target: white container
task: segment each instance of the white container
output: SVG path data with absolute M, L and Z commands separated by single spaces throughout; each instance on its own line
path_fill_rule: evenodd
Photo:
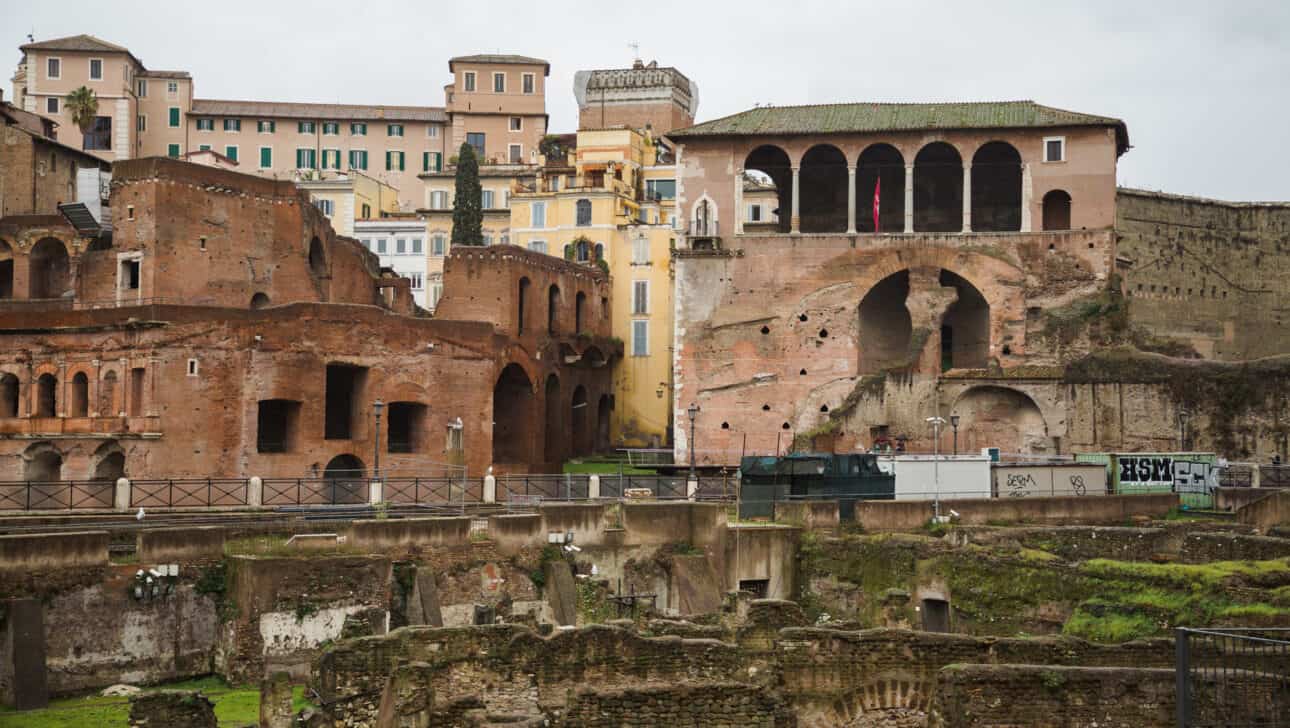
M 916 455 L 907 454 L 882 456 L 877 459 L 881 470 L 895 475 L 895 500 L 919 500 L 977 498 L 990 498 L 992 494 L 991 467 L 991 457 L 978 455 Z

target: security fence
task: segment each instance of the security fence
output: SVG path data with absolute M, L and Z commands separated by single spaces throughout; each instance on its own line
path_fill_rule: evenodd
M 1216 628 L 1200 629 L 1178 628 L 1176 634 L 1177 724 L 1179 728 L 1270 728 L 1290 725 L 1290 628 Z
M 115 490 L 115 480 L 88 480 L 84 481 L 0 481 L 0 510 L 61 510 L 103 508 L 112 508 Z
M 187 507 L 248 506 L 248 479 L 165 479 L 161 480 L 130 480 L 130 507 Z M 108 507 L 112 505 L 110 497 Z

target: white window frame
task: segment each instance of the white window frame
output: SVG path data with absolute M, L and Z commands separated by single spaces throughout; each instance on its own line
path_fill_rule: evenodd
M 634 239 L 632 243 L 632 265 L 649 265 L 651 261 L 650 258 L 650 246 L 648 237 L 641 236 Z
M 508 148 L 507 163 L 514 163 L 523 164 L 523 146 L 519 143 L 509 143 Z M 513 158 L 519 161 L 516 162 L 511 162 L 512 157 Z M 518 150 L 518 153 L 512 154 L 514 150 Z
M 424 253 L 424 239 L 420 236 L 409 237 L 409 249 L 411 254 L 420 255 Z
M 365 148 L 360 149 L 350 149 L 347 155 L 347 161 L 349 169 L 353 169 L 366 170 L 370 164 L 370 159 Z M 352 163 L 355 159 L 350 155 L 354 155 L 356 153 L 362 155 L 363 166 L 359 167 L 355 167 Z
M 496 201 L 496 191 L 486 189 L 481 191 L 481 208 L 485 210 L 495 209 L 494 204 Z
M 649 279 L 633 279 L 631 302 L 632 306 L 632 315 L 637 316 L 644 316 L 650 314 L 650 308 L 651 288 Z M 644 292 L 644 301 L 638 294 L 642 287 L 642 283 Z
M 131 251 L 117 254 L 117 261 L 116 300 L 123 300 L 131 297 L 142 298 L 143 285 L 142 276 L 143 272 L 142 267 L 143 251 Z M 125 267 L 129 262 L 139 266 L 139 288 L 130 288 L 125 285 L 126 277 L 124 273 Z
M 492 79 L 492 86 L 491 88 L 493 93 L 505 94 L 507 91 L 506 72 L 501 72 L 495 71 L 491 73 Z M 501 89 L 498 91 L 498 79 L 501 78 Z
M 463 71 L 463 92 L 475 92 L 477 89 L 477 76 L 475 71 Z
M 630 356 L 637 357 L 646 357 L 650 356 L 649 328 L 649 319 L 632 319 L 631 342 Z M 637 347 L 637 341 L 642 344 L 642 351 L 638 354 Z M 644 336 L 639 335 L 638 330 L 638 326 L 643 329 Z
M 523 132 L 523 117 L 519 116 L 511 116 L 508 120 L 508 130 L 513 133 Z
M 350 122 L 350 136 L 367 136 L 367 122 Z
M 222 130 L 226 133 L 236 134 L 240 133 L 241 125 L 241 119 L 239 118 L 227 117 L 222 120 Z M 175 109 L 179 107 L 171 107 Z
M 548 248 L 546 240 L 530 240 L 527 244 L 527 249 L 533 252 L 544 254 L 548 254 Z
M 537 229 L 546 229 L 546 203 L 543 201 L 534 201 L 530 206 L 530 227 Z M 540 210 L 540 225 L 538 220 L 539 214 Z
M 46 108 L 45 113 L 50 114 L 58 114 L 61 108 L 59 104 L 60 99 L 56 96 L 51 96 L 46 99 Z M 51 111 L 50 107 L 51 101 L 53 105 L 53 109 Z
M 46 73 L 45 78 L 48 80 L 61 80 L 62 57 L 50 56 L 46 58 Z M 49 74 L 49 61 L 57 61 L 58 69 L 58 75 L 53 75 Z
M 445 210 L 450 208 L 448 196 L 448 192 L 444 190 L 432 190 L 430 193 L 430 209 L 435 210 Z M 436 200 L 442 201 L 437 205 Z
M 427 134 L 428 138 L 438 138 L 439 134 L 439 129 L 438 125 L 431 124 L 427 126 Z
M 257 164 L 260 169 L 268 169 L 272 168 L 273 158 L 274 154 L 272 146 L 262 146 L 258 148 Z M 270 160 L 270 166 L 263 166 L 263 153 L 265 150 L 269 150 Z
M 106 68 L 103 58 L 89 58 L 87 61 L 87 78 L 91 81 L 103 81 Z M 97 78 L 93 74 L 94 63 L 97 61 L 99 65 L 99 74 Z
M 264 134 L 271 134 L 275 133 L 276 125 L 272 120 L 264 119 L 257 119 L 256 123 L 257 127 L 257 133 Z
M 136 83 L 136 98 L 146 98 L 148 95 L 148 81 L 144 78 L 136 78 L 135 85 Z
M 187 361 L 187 376 L 191 377 L 195 377 L 199 376 L 200 368 L 198 359 L 194 358 L 189 358 Z
M 422 290 L 423 286 L 423 274 L 418 272 L 409 273 L 409 277 L 411 284 L 411 290 Z
M 200 117 L 195 120 L 196 128 L 197 132 L 208 133 L 214 131 L 214 121 L 213 117 Z M 204 128 L 203 124 L 209 124 L 209 128 Z M 178 108 L 176 107 L 168 107 L 167 112 L 169 117 L 169 108 Z
M 340 132 L 340 126 L 339 122 L 324 122 L 322 124 L 322 128 L 321 135 L 326 136 L 339 136 Z M 334 129 L 331 131 L 327 131 L 330 125 Z
M 173 81 L 169 81 L 167 84 L 167 99 L 175 98 L 178 92 L 178 82 Z
M 444 233 L 436 232 L 430 236 L 430 245 L 429 249 L 431 257 L 442 257 L 446 254 L 448 239 Z
M 1066 153 L 1067 149 L 1066 140 L 1066 136 L 1052 136 L 1043 138 L 1043 159 L 1044 163 L 1060 163 L 1068 161 Z M 1054 141 L 1059 142 L 1061 150 L 1061 155 L 1059 159 L 1048 159 L 1048 149 L 1049 143 Z
M 136 124 L 136 132 L 147 132 L 147 116 L 143 114 L 138 114 Z
M 522 93 L 527 94 L 532 94 L 536 93 L 536 85 L 535 74 L 530 72 L 522 73 Z M 528 90 L 523 90 L 527 87 Z
M 763 222 L 762 213 L 762 205 L 759 203 L 750 203 L 748 206 L 746 221 L 757 223 Z M 756 213 L 754 216 L 754 209 Z
M 436 283 L 432 283 L 429 288 L 429 293 L 427 301 L 432 311 L 441 300 L 443 291 L 443 284 L 440 282 Z M 455 430 L 460 438 L 460 430 Z M 454 432 L 452 429 L 450 432 Z

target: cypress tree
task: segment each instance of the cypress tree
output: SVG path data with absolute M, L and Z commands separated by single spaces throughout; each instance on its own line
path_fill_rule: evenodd
M 479 179 L 478 162 L 474 148 L 469 144 L 463 143 L 459 152 L 455 175 L 455 196 L 453 212 L 453 226 L 451 238 L 451 245 L 481 246 L 483 242 L 482 233 L 482 192 Z

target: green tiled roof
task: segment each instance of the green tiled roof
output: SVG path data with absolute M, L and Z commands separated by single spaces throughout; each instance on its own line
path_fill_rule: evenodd
M 1025 128 L 1088 126 L 1109 126 L 1115 128 L 1121 153 L 1128 148 L 1127 128 L 1123 121 L 1113 118 L 1079 113 L 1045 106 L 1028 100 L 1022 101 L 947 103 L 857 103 L 797 106 L 761 107 L 670 132 L 668 136 L 677 139 L 720 136 L 800 135 L 960 129 Z

